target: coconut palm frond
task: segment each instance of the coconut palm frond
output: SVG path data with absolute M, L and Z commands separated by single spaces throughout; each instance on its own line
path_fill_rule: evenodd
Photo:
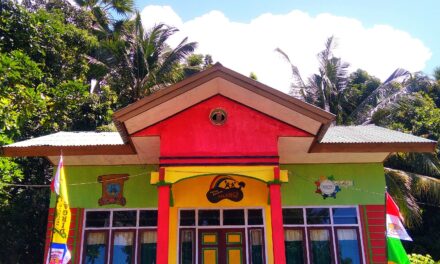
M 290 88 L 289 94 L 297 98 L 301 99 L 305 99 L 304 93 L 305 94 L 307 94 L 307 87 L 303 80 L 301 75 L 297 66 L 294 65 L 291 61 L 289 57 L 282 49 L 276 47 L 275 52 L 279 53 L 286 61 L 290 65 L 291 71 L 292 76 L 294 81 L 291 85 L 291 90 Z
M 354 111 L 350 114 L 349 118 L 357 124 L 368 124 L 371 120 L 371 118 L 375 112 L 397 101 L 402 95 L 407 93 L 407 89 L 405 89 L 405 81 L 412 76 L 407 70 L 401 69 L 396 69 L 390 76 L 367 97 L 362 101 Z
M 440 192 L 437 191 L 440 189 L 440 179 L 419 174 L 395 169 L 385 168 L 385 172 L 387 173 L 400 175 L 409 181 L 407 186 L 407 190 L 409 190 L 414 199 L 426 201 L 426 202 L 440 206 Z
M 422 220 L 420 208 L 416 201 L 416 198 L 412 195 L 411 190 L 412 179 L 410 175 L 402 171 L 385 168 L 385 177 L 387 188 L 388 194 L 389 192 L 398 206 L 407 226 L 412 227 L 420 225 Z

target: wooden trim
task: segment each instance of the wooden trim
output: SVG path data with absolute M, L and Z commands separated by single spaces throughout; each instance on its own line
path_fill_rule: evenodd
M 308 228 L 307 232 L 309 247 L 309 259 L 312 264 L 313 262 L 313 252 L 312 247 L 311 232 L 309 231 L 314 230 L 327 230 L 329 233 L 329 243 L 330 243 L 329 247 L 330 251 L 331 263 L 329 264 L 335 264 L 335 260 L 336 256 L 334 256 L 334 248 L 332 231 L 332 227 L 334 227 L 334 225 L 328 226 L 313 226 L 309 225 L 307 226 Z
M 105 246 L 106 244 L 105 253 L 105 259 L 104 263 L 107 263 L 109 255 L 110 246 L 109 229 L 104 229 L 102 230 L 85 230 L 84 233 L 84 238 L 83 247 L 82 245 L 83 250 L 82 263 L 86 263 L 85 260 L 86 262 L 87 249 L 86 251 L 87 245 L 87 235 L 90 233 L 104 233 L 105 235 Z
M 113 114 L 113 119 L 124 140 L 127 135 L 124 122 L 131 118 L 167 101 L 203 84 L 215 78 L 219 77 L 242 87 L 248 90 L 297 112 L 317 121 L 326 124 L 323 128 L 323 134 L 331 122 L 335 119 L 334 115 L 319 108 L 295 98 L 268 86 L 258 82 L 225 67 L 218 63 L 212 67 L 202 72 L 196 74 L 180 82 L 170 86 L 138 101 L 124 108 L 117 111 Z
M 40 146 L 18 147 L 2 147 L 3 152 L 3 156 L 12 157 L 35 156 L 59 156 L 62 152 L 64 156 L 71 156 L 94 155 L 125 155 L 136 154 L 136 152 L 131 146 L 127 144 L 128 145 L 110 145 L 88 146 Z
M 347 226 L 334 226 L 335 240 L 336 252 L 338 252 L 337 256 L 336 257 L 337 263 L 342 263 L 342 261 L 339 257 L 339 248 L 340 250 L 339 243 L 339 239 L 337 231 L 340 230 L 353 230 L 356 232 L 357 236 L 358 251 L 359 255 L 359 260 L 361 264 L 363 264 L 363 256 L 360 233 L 359 228 L 354 226 L 353 227 Z
M 427 143 L 317 143 L 312 146 L 309 153 L 358 153 L 381 152 L 435 152 L 436 142 L 429 142 Z

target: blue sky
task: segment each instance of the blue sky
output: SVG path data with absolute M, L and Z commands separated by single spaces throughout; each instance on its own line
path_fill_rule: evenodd
M 160 6 L 169 6 L 175 14 L 171 15 L 169 10 L 163 14 L 158 15 L 159 11 L 144 12 L 143 19 L 158 20 L 157 15 L 165 20 L 160 22 L 180 21 L 173 24 L 194 41 L 198 41 L 202 52 L 208 52 L 209 45 L 204 44 L 203 35 L 194 34 L 192 39 L 192 33 L 201 27 L 193 24 L 218 21 L 212 25 L 222 24 L 216 29 L 216 33 L 222 28 L 251 26 L 253 20 L 265 21 L 274 27 L 283 29 L 277 34 L 299 34 L 295 37 L 299 42 L 303 34 L 311 35 L 315 34 L 317 23 L 332 24 L 334 21 L 336 36 L 341 35 L 341 54 L 345 54 L 348 62 L 354 61 L 355 66 L 364 68 L 369 71 L 375 67 L 364 64 L 361 59 L 349 54 L 363 52 L 360 50 L 344 53 L 343 48 L 348 48 L 353 41 L 346 41 L 347 37 L 354 28 L 342 30 L 344 21 L 338 18 L 354 19 L 353 21 L 347 20 L 347 24 L 356 24 L 358 28 L 366 32 L 375 31 L 378 25 L 385 26 L 380 33 L 371 34 L 371 39 L 365 41 L 371 42 L 376 48 L 365 52 L 376 53 L 380 46 L 376 43 L 381 43 L 390 50 L 383 49 L 384 54 L 390 53 L 394 47 L 402 49 L 401 53 L 408 57 L 408 61 L 398 63 L 405 64 L 400 66 L 394 64 L 393 66 L 410 68 L 414 65 L 413 70 L 422 70 L 429 74 L 440 64 L 440 0 L 403 1 L 369 0 L 370 1 L 326 0 L 315 1 L 309 0 L 279 0 L 275 1 L 249 0 L 219 0 L 215 1 L 201 0 L 177 0 L 173 1 L 157 0 L 136 0 L 135 5 L 141 12 L 145 7 L 153 5 Z M 294 40 L 283 42 L 281 36 L 277 43 L 289 54 L 288 45 Z M 305 33 L 299 29 L 302 20 L 298 20 L 298 16 L 306 20 L 309 31 Z M 297 21 L 292 33 L 289 23 L 276 24 L 276 21 Z M 240 34 L 230 36 L 225 33 L 224 38 L 229 38 L 228 41 L 239 41 Z M 225 53 L 220 53 L 213 59 L 223 61 Z M 397 53 L 394 57 L 383 56 L 385 60 L 396 60 Z M 324 13 L 332 14 L 332 17 L 319 18 Z M 235 63 L 229 58 L 229 66 L 234 69 Z M 331 28 L 327 28 L 322 34 L 331 34 Z M 298 10 L 303 13 L 292 14 L 292 10 Z M 304 75 L 311 71 L 305 66 Z M 290 20 L 282 16 L 290 13 Z M 385 75 L 378 72 L 377 75 L 383 79 Z M 392 32 L 391 37 L 386 36 L 386 32 Z M 240 69 L 244 75 L 248 69 Z M 418 57 L 424 57 L 423 61 L 417 60 Z M 301 70 L 301 59 L 298 59 L 299 66 Z M 146 25 L 151 25 L 154 21 L 149 21 Z M 274 16 L 261 16 L 269 13 Z M 206 16 L 216 17 L 209 20 Z M 211 45 L 212 50 L 218 48 Z M 196 19 L 204 16 L 206 19 Z M 376 63 L 383 64 L 382 60 Z M 301 55 L 294 54 L 297 58 Z M 219 12 L 213 14 L 214 10 Z M 305 18 L 304 14 L 310 16 Z M 237 67 L 241 68 L 238 62 Z M 283 48 L 283 43 L 287 46 Z M 326 18 L 329 22 L 325 22 Z

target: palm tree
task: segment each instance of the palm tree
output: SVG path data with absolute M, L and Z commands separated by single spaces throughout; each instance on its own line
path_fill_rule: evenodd
M 349 77 L 347 73 L 348 64 L 333 56 L 334 40 L 332 36 L 325 42 L 325 49 L 318 54 L 319 66 L 318 73 L 310 76 L 305 83 L 298 69 L 291 61 L 287 54 L 277 47 L 276 51 L 290 64 L 293 80 L 290 91 L 291 95 L 336 114 L 336 124 L 345 125 L 352 124 L 369 124 L 373 122 L 373 116 L 383 109 L 389 109 L 399 104 L 403 98 L 412 98 L 421 91 L 427 91 L 435 82 L 425 75 L 418 73 L 413 74 L 403 69 L 398 69 L 393 72 L 388 79 L 378 86 L 364 99 L 349 109 L 355 109 L 348 113 L 344 112 L 347 108 L 342 107 L 347 103 L 351 87 L 347 87 Z M 409 225 L 414 226 L 421 223 L 421 211 L 417 201 L 428 201 L 440 204 L 440 162 L 438 156 L 428 153 L 394 153 L 385 162 L 385 171 L 386 183 L 389 191 L 398 204 Z M 438 69 L 434 76 L 440 76 Z M 431 138 L 437 140 L 439 138 Z
M 146 32 L 143 28 L 140 14 L 137 12 L 134 20 L 126 24 L 122 25 L 118 32 L 120 37 L 103 41 L 98 55 L 92 63 L 100 65 L 106 69 L 106 74 L 101 78 L 101 82 L 109 83 L 119 94 L 119 98 L 123 105 L 131 103 L 160 89 L 166 86 L 181 80 L 184 74 L 180 65 L 189 55 L 193 53 L 197 45 L 195 42 L 188 42 L 188 38 L 184 38 L 176 47 L 172 48 L 167 44 L 167 40 L 178 31 L 176 28 L 168 26 L 164 24 L 158 24 L 154 26 Z
M 285 52 L 278 48 L 275 51 L 281 54 L 290 65 L 294 82 L 291 87 L 290 94 L 296 97 L 302 98 L 306 101 L 333 113 L 337 116 L 337 123 L 341 122 L 340 118 L 342 110 L 342 106 L 341 104 L 348 81 L 348 70 L 349 64 L 334 56 L 333 51 L 336 45 L 333 35 L 326 40 L 324 51 L 323 49 L 317 56 L 319 63 L 318 73 L 313 75 L 308 78 L 307 83 L 304 82 L 297 67 L 293 65 Z
M 75 3 L 84 10 L 91 13 L 93 20 L 93 28 L 94 32 L 98 37 L 100 39 L 104 38 L 107 36 L 111 35 L 115 27 L 119 24 L 126 22 L 126 18 L 134 11 L 134 0 L 75 0 Z M 113 14 L 115 14 L 123 18 L 118 20 Z

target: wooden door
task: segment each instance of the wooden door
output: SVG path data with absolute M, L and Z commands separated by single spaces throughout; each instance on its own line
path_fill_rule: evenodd
M 245 229 L 240 229 L 235 228 L 231 229 L 199 229 L 199 264 L 242 264 L 246 263 L 246 248 Z

